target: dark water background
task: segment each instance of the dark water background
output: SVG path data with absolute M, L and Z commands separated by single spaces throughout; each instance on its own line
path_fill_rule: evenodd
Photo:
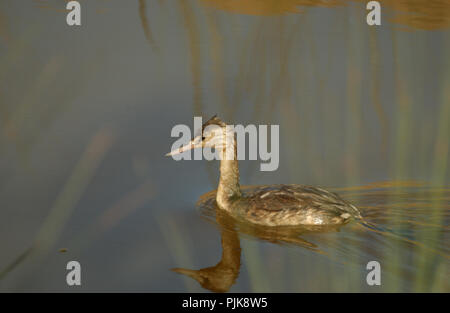
M 221 258 L 221 225 L 204 218 L 211 205 L 197 202 L 200 196 L 216 188 L 218 175 L 217 164 L 204 161 L 175 161 L 165 156 L 175 139 L 169 136 L 173 126 L 180 123 L 192 126 L 194 116 L 208 117 L 216 113 L 230 124 L 280 124 L 280 168 L 274 172 L 260 172 L 259 161 L 242 161 L 241 166 L 241 185 L 294 183 L 328 187 L 360 208 L 367 220 L 381 228 L 381 232 L 353 223 L 331 232 L 301 234 L 301 239 L 315 246 L 274 243 L 240 231 L 241 271 L 230 291 L 449 291 L 449 218 L 450 199 L 449 176 L 450 92 L 449 43 L 450 9 L 447 1 L 382 1 L 382 26 L 370 27 L 365 22 L 366 11 L 364 1 L 182 1 L 82 1 L 82 27 L 68 27 L 65 22 L 65 1 L 3 1 L 0 8 L 0 291 L 74 291 L 65 284 L 66 262 L 77 259 L 82 265 L 82 285 L 77 291 L 205 291 L 197 282 L 169 270 L 175 267 L 197 269 L 215 265 Z M 366 283 L 366 262 L 377 260 L 382 267 L 382 286 L 370 288 Z

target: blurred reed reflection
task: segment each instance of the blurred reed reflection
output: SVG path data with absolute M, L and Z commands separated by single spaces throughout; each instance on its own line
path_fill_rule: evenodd
M 216 8 L 217 9 L 240 14 L 246 14 L 267 16 L 284 14 L 289 13 L 299 13 L 303 11 L 302 6 L 306 7 L 309 6 L 313 7 L 314 6 L 333 7 L 337 5 L 342 5 L 344 1 L 340 0 L 333 0 L 329 1 L 325 0 L 267 0 L 263 1 L 255 0 L 245 0 L 241 1 L 237 0 L 226 1 L 220 0 L 198 0 L 204 5 Z
M 345 163 L 347 183 L 355 185 L 369 168 L 362 165 L 361 159 L 376 155 L 378 159 L 376 167 L 393 170 L 397 179 L 406 179 L 409 172 L 422 172 L 423 167 L 413 164 L 434 158 L 426 146 L 442 143 L 425 138 L 435 138 L 436 130 L 432 122 L 434 111 L 422 105 L 430 96 L 431 88 L 435 89 L 435 96 L 445 90 L 445 78 L 432 87 L 424 77 L 431 75 L 448 76 L 447 67 L 436 67 L 435 62 L 444 61 L 448 43 L 443 37 L 437 37 L 437 43 L 442 49 L 437 59 L 418 61 L 419 53 L 423 57 L 431 53 L 430 47 L 422 46 L 416 55 L 410 55 L 412 40 L 396 26 L 378 30 L 373 27 L 357 27 L 354 20 L 362 21 L 366 13 L 364 4 L 341 1 L 225 1 L 204 0 L 205 11 L 196 7 L 195 2 L 183 1 L 179 2 L 186 31 L 190 60 L 193 94 L 192 104 L 194 116 L 212 110 L 204 104 L 206 97 L 219 104 L 220 114 L 228 121 L 239 121 L 245 115 L 250 122 L 273 122 L 279 115 L 286 133 L 296 136 L 285 136 L 286 158 L 293 177 L 302 177 L 319 182 L 335 177 L 341 170 L 332 166 Z M 396 12 L 412 26 L 424 23 L 422 29 L 447 29 L 449 4 L 439 0 L 436 5 L 427 5 L 424 1 L 411 4 L 387 1 L 382 4 Z M 318 11 L 306 11 L 299 15 L 284 14 L 302 6 L 345 6 L 347 20 L 332 13 L 318 25 Z M 334 35 L 317 40 L 310 34 L 322 28 L 335 31 Z M 445 113 L 448 109 L 448 100 L 446 95 L 432 103 Z M 412 148 L 413 137 L 417 146 L 424 147 L 412 162 L 407 160 Z M 335 160 L 329 171 L 324 171 L 322 164 L 327 163 L 326 154 L 334 154 Z M 240 15 L 224 14 L 209 8 L 214 7 L 224 11 L 258 15 L 250 19 Z M 302 162 L 308 165 L 308 170 L 299 166 L 293 158 L 302 154 Z M 231 32 L 229 27 L 245 28 L 246 32 Z M 249 164 L 248 175 L 255 172 L 254 165 Z M 333 136 L 335 140 L 324 139 L 324 135 Z M 422 128 L 412 127 L 419 124 L 429 125 Z M 335 154 L 340 149 L 346 150 L 342 155 Z M 446 118 L 436 127 L 444 127 Z M 437 11 L 442 18 L 434 19 Z M 409 97 L 416 92 L 418 97 Z M 199 45 L 201 41 L 210 45 Z M 335 131 L 344 128 L 342 133 Z

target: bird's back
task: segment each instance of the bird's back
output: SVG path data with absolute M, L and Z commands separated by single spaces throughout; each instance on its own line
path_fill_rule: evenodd
M 348 222 L 352 217 L 357 218 L 361 217 L 360 213 L 355 207 L 344 200 L 336 194 L 320 188 L 310 186 L 298 185 L 274 185 L 270 186 L 263 186 L 252 188 L 243 192 L 243 196 L 232 203 L 232 212 L 242 218 L 256 224 L 271 226 L 300 225 L 329 225 L 342 224 Z

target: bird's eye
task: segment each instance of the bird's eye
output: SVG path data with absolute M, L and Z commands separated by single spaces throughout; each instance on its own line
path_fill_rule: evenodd
M 202 136 L 202 140 L 205 140 L 205 138 L 206 137 Z

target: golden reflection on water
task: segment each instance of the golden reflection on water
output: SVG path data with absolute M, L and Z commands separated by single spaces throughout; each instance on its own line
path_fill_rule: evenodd
M 6 43 L 9 39 L 9 33 L 7 20 L 5 15 L 1 12 L 0 13 L 0 44 L 2 40 L 3 41 Z
M 298 13 L 302 11 L 300 6 L 324 6 L 329 7 L 342 4 L 342 0 L 333 0 L 329 1 L 325 0 L 264 0 L 266 1 L 256 0 L 200 0 L 204 5 L 216 8 L 217 9 L 227 11 L 234 13 L 267 16 L 278 15 L 288 13 Z
M 152 48 L 153 49 L 157 49 L 156 43 L 155 43 L 149 21 L 148 22 L 147 11 L 147 5 L 146 0 L 139 0 L 139 15 L 141 20 L 142 26 L 146 39 Z
M 443 29 L 450 27 L 450 2 L 446 0 L 437 0 L 433 1 L 425 0 L 379 0 L 382 8 L 386 7 L 393 16 L 389 16 L 389 21 L 395 24 L 405 25 L 412 28 L 428 30 Z M 269 16 L 291 13 L 299 13 L 303 11 L 302 7 L 333 7 L 351 4 L 352 1 L 336 0 L 327 1 L 321 0 L 225 0 L 199 0 L 203 5 L 234 13 L 243 14 Z M 356 0 L 355 2 L 361 2 L 365 5 L 367 1 Z

